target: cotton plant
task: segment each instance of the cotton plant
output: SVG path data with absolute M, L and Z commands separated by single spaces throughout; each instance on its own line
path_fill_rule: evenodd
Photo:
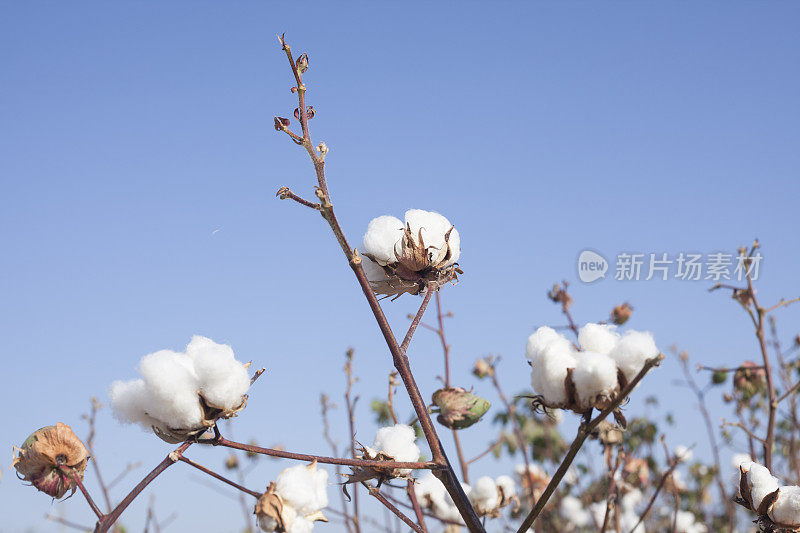
M 372 446 L 361 446 L 361 459 L 391 462 L 415 462 L 419 460 L 421 452 L 416 443 L 416 433 L 412 427 L 404 424 L 394 424 L 396 425 L 379 428 Z M 352 474 L 348 475 L 347 484 L 360 482 L 377 478 L 379 487 L 385 480 L 397 478 L 410 478 L 411 469 L 405 468 L 397 468 L 388 463 L 387 466 L 355 467 Z
M 268 489 L 258 500 L 255 507 L 255 513 L 260 529 L 265 532 L 288 533 L 307 533 L 313 530 L 316 521 L 328 522 L 322 511 L 328 504 L 327 488 L 329 475 L 327 470 L 318 468 L 317 462 L 307 465 L 298 465 L 284 469 L 278 476 L 275 482 L 270 483 Z
M 455 281 L 461 272 L 457 262 L 461 253 L 459 232 L 446 217 L 436 212 L 414 209 L 406 211 L 403 221 L 393 216 L 386 215 L 375 218 L 369 224 L 363 239 L 363 254 L 362 267 L 376 294 L 398 297 L 404 293 L 421 294 L 431 282 L 436 289 L 448 282 Z
M 161 350 L 144 356 L 139 363 L 139 371 L 142 377 L 127 381 L 114 381 L 110 387 L 109 396 L 115 417 L 124 423 L 137 424 L 153 432 L 162 439 L 171 443 L 177 443 L 201 434 L 214 425 L 219 418 L 231 418 L 245 407 L 250 381 L 248 366 L 235 359 L 232 348 L 201 336 L 194 336 L 183 352 Z
M 435 517 L 447 523 L 451 523 L 464 524 L 462 516 L 450 495 L 442 483 L 432 472 L 429 471 L 421 477 L 415 480 L 414 490 L 416 497 L 422 508 L 426 510 Z M 472 488 L 468 483 L 461 482 L 461 486 L 464 492 L 472 503 Z
M 619 513 L 619 517 L 621 530 L 632 533 L 647 533 L 643 523 L 639 523 L 640 515 L 635 508 L 641 503 L 643 497 L 642 492 L 636 489 L 628 492 L 619 499 L 615 512 Z M 593 520 L 595 524 L 601 526 L 604 522 L 608 506 L 606 500 L 589 504 L 588 508 Z
M 578 337 L 579 350 L 563 336 L 549 327 L 542 327 L 529 337 L 526 348 L 526 355 L 532 370 L 531 377 L 532 385 L 545 407 L 569 409 L 582 414 L 591 408 L 604 409 L 613 404 L 622 390 L 644 367 L 647 361 L 658 356 L 659 352 L 650 333 L 630 330 L 621 336 L 613 325 L 589 323 L 580 329 Z
M 513 479 L 507 475 L 502 475 L 494 479 L 489 476 L 482 476 L 472 485 L 469 498 L 479 516 L 486 516 L 494 518 L 500 516 L 501 509 L 514 503 L 517 508 L 519 505 L 519 501 L 516 495 L 516 485 Z
M 706 525 L 697 521 L 695 514 L 690 511 L 678 510 L 674 517 L 675 529 L 676 533 L 707 533 L 708 529 Z
M 758 516 L 757 521 L 771 531 L 776 529 L 781 530 L 800 531 L 800 487 L 792 485 L 782 485 L 779 479 L 773 476 L 765 466 L 755 462 L 746 461 L 739 465 L 740 476 L 739 481 L 739 495 L 736 501 L 741 505 L 755 512 Z

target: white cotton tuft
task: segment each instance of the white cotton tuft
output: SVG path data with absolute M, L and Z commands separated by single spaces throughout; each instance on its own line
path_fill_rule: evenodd
M 731 461 L 732 467 L 738 471 L 740 466 L 745 463 L 751 463 L 752 461 L 751 457 L 749 453 L 737 453 L 732 456 Z
M 647 360 L 657 356 L 659 352 L 654 342 L 652 335 L 648 332 L 640 332 L 631 330 L 624 334 L 609 355 L 616 361 L 617 365 L 623 372 L 627 380 L 630 381 L 640 372 Z
M 215 407 L 227 410 L 235 409 L 242 404 L 243 398 L 250 386 L 250 377 L 244 364 L 235 359 L 233 350 L 230 346 L 217 343 L 206 337 L 194 335 L 186 350 L 186 354 L 193 363 L 200 387 L 200 391 L 207 402 Z
M 168 350 L 162 350 L 145 356 L 140 363 L 140 370 L 149 393 L 144 407 L 147 414 L 162 422 L 170 429 L 183 429 L 196 428 L 202 424 L 203 414 L 198 396 L 199 386 L 196 374 L 192 369 L 191 362 L 186 355 Z
M 281 496 L 285 502 L 296 510 L 299 514 L 304 516 L 317 512 L 328 505 L 327 487 L 328 473 L 326 469 L 318 469 L 314 463 L 313 467 L 299 465 L 287 468 L 280 473 L 276 481 L 275 492 Z
M 560 511 L 561 516 L 576 528 L 582 528 L 590 525 L 592 521 L 592 517 L 589 511 L 584 506 L 581 500 L 571 495 L 567 495 L 562 498 L 559 511 Z
M 526 347 L 526 356 L 529 360 L 533 361 L 539 354 L 550 342 L 560 338 L 567 340 L 563 336 L 558 333 L 552 328 L 544 326 L 537 329 L 528 339 Z
M 424 476 L 415 481 L 415 493 L 418 499 L 431 507 L 435 511 L 437 507 L 444 508 L 446 500 L 445 501 L 446 488 L 442 483 L 432 472 L 428 471 Z
M 693 454 L 692 450 L 687 447 L 683 445 L 680 445 L 675 448 L 674 454 L 676 459 L 680 462 L 689 462 L 693 458 Z
M 469 495 L 470 500 L 477 509 L 485 513 L 496 509 L 500 503 L 500 495 L 496 483 L 491 477 L 483 476 L 475 482 Z
M 384 265 L 397 261 L 396 251 L 403 236 L 404 223 L 395 217 L 387 215 L 383 215 L 371 220 L 363 239 L 364 251 L 372 255 L 379 264 Z
M 503 493 L 503 497 L 507 500 L 516 495 L 516 484 L 514 480 L 510 476 L 506 475 L 501 475 L 496 478 L 495 482 L 497 486 Z
M 143 428 L 147 429 L 154 425 L 158 426 L 159 422 L 145 413 L 148 399 L 148 392 L 145 382 L 141 379 L 136 379 L 127 382 L 121 381 L 117 381 L 113 382 L 110 388 L 109 393 L 113 414 L 116 419 L 124 423 L 133 423 L 140 424 Z
M 696 517 L 692 512 L 679 510 L 675 517 L 675 529 L 677 533 L 704 533 L 708 530 L 704 524 L 696 522 Z
M 750 492 L 753 508 L 758 509 L 764 497 L 778 489 L 779 485 L 777 478 L 773 477 L 768 469 L 762 465 L 755 463 L 750 464 L 744 463 L 740 466 L 746 470 L 746 482 L 750 488 Z
M 575 356 L 576 362 L 572 375 L 579 403 L 584 406 L 593 405 L 599 395 L 607 395 L 616 387 L 618 380 L 616 363 L 609 357 L 600 353 L 584 352 L 577 352 Z
M 776 501 L 773 504 L 768 513 L 769 517 L 772 521 L 781 525 L 781 526 L 796 527 L 800 526 L 800 487 L 796 486 L 780 486 Z
M 418 460 L 420 455 L 419 447 L 415 444 L 416 436 L 414 430 L 410 426 L 402 424 L 395 424 L 397 425 L 380 428 L 377 433 L 372 448 L 394 458 L 397 462 L 413 462 Z
M 620 500 L 620 506 L 624 511 L 629 512 L 633 512 L 636 506 L 643 501 L 644 496 L 642 492 L 638 489 L 634 489 L 624 494 Z
M 436 257 L 445 247 L 447 232 L 451 231 L 447 241 L 452 255 L 445 265 L 450 265 L 456 262 L 460 256 L 460 236 L 448 219 L 439 213 L 416 209 L 412 209 L 405 212 L 405 221 L 409 228 L 414 241 L 418 244 L 420 230 L 425 247 Z
M 608 355 L 616 346 L 621 337 L 616 331 L 615 325 L 588 323 L 581 328 L 578 336 L 578 340 L 581 350 Z
M 287 526 L 286 533 L 312 533 L 314 526 L 314 522 L 310 521 L 303 517 L 299 517 L 294 520 Z
M 564 404 L 567 400 L 565 382 L 568 368 L 575 368 L 576 360 L 572 346 L 565 338 L 561 337 L 549 342 L 546 347 L 539 352 L 536 359 L 532 361 L 532 383 L 536 392 L 544 397 L 545 401 L 549 404 L 554 405 Z

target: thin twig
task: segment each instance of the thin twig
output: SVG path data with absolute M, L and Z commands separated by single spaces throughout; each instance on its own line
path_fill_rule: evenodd
M 425 522 L 424 518 L 424 514 L 417 499 L 413 479 L 408 479 L 406 491 L 410 500 L 417 519 L 418 524 L 425 533 L 428 531 Z
M 353 375 L 353 368 L 352 363 L 355 351 L 351 348 L 346 351 L 346 358 L 345 371 L 347 383 L 344 396 L 348 415 L 349 437 L 351 458 L 356 459 L 357 457 L 356 449 L 355 426 L 355 404 L 358 400 L 358 397 L 352 398 L 352 388 L 357 380 Z M 353 512 L 352 523 L 356 533 L 360 533 L 359 493 L 359 489 L 358 485 L 353 485 Z
M 370 494 L 374 497 L 389 510 L 415 531 L 419 533 L 425 533 L 424 530 L 389 501 L 380 491 L 380 490 L 365 482 L 360 483 L 365 487 L 366 487 Z
M 256 491 L 251 490 L 229 479 L 182 455 L 177 459 L 207 474 L 212 477 L 237 489 L 242 492 L 259 499 L 262 494 Z

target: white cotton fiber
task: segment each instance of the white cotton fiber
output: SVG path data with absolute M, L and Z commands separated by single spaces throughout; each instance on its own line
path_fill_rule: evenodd
M 578 340 L 581 350 L 586 351 L 599 353 L 607 356 L 616 346 L 620 338 L 619 334 L 616 331 L 615 325 L 588 323 L 581 328 L 578 336 Z
M 148 392 L 145 383 L 142 379 L 136 379 L 127 382 L 121 381 L 117 381 L 113 382 L 110 388 L 109 393 L 112 409 L 115 418 L 124 423 L 134 423 L 139 424 L 148 429 L 154 425 L 160 425 L 158 421 L 146 414 L 145 409 L 148 398 Z
M 203 417 L 198 395 L 199 388 L 197 377 L 187 362 L 187 356 L 168 350 L 162 350 L 145 356 L 141 361 L 139 368 L 147 387 L 149 394 L 144 407 L 148 414 L 162 422 L 170 429 L 182 429 L 195 428 L 201 425 Z
M 491 477 L 483 476 L 475 482 L 469 495 L 470 500 L 477 509 L 485 513 L 496 509 L 500 503 L 500 495 L 496 483 Z
M 617 365 L 623 372 L 627 380 L 630 381 L 640 372 L 647 360 L 657 356 L 659 352 L 656 346 L 652 336 L 649 332 L 640 332 L 631 330 L 624 334 L 609 355 L 616 361 Z
M 551 405 L 561 405 L 567 401 L 565 382 L 568 368 L 576 367 L 576 359 L 571 344 L 562 337 L 551 342 L 540 352 L 536 361 L 532 362 L 532 379 L 536 392 L 542 395 L 547 403 Z
M 257 515 L 257 520 L 259 528 L 263 531 L 268 532 L 272 532 L 276 530 L 280 526 L 279 522 L 275 519 L 265 514 Z
M 704 533 L 708 530 L 704 524 L 696 522 L 696 517 L 692 512 L 679 510 L 675 517 L 675 529 L 677 533 Z
M 443 251 L 445 244 L 445 237 L 447 233 L 453 226 L 448 219 L 439 213 L 416 209 L 412 209 L 405 212 L 405 221 L 409 228 L 414 241 L 418 243 L 420 229 L 422 238 L 427 249 L 432 252 L 433 257 L 438 256 L 438 251 Z M 450 233 L 448 242 L 451 252 L 451 256 L 447 263 L 448 265 L 456 262 L 460 256 L 460 236 L 454 227 Z
M 234 409 L 240 406 L 246 393 L 250 386 L 250 378 L 246 367 L 234 358 L 234 352 L 230 346 L 216 343 L 208 338 L 196 335 L 192 339 L 186 349 L 187 356 L 193 363 L 200 387 L 200 391 L 207 402 L 212 406 L 226 410 Z
M 675 448 L 674 454 L 676 459 L 680 462 L 689 462 L 693 457 L 693 452 L 687 447 L 683 445 L 680 445 Z
M 644 497 L 642 493 L 639 489 L 633 489 L 624 494 L 620 500 L 620 506 L 623 510 L 632 512 L 638 504 L 642 502 Z
M 383 427 L 378 430 L 372 448 L 394 458 L 395 461 L 402 462 L 414 462 L 418 460 L 420 455 L 419 447 L 415 444 L 416 436 L 414 430 L 410 426 L 402 424 L 397 424 L 393 426 Z
M 297 511 L 299 515 L 305 516 L 317 512 L 328 505 L 327 487 L 328 473 L 326 469 L 318 469 L 315 465 L 312 469 L 305 465 L 297 465 L 285 469 L 277 477 L 275 490 L 283 499 L 287 503 Z
M 435 507 L 444 508 L 446 500 L 445 501 L 446 488 L 442 483 L 432 472 L 428 471 L 425 475 L 415 481 L 415 492 L 416 496 L 424 505 L 428 505 L 435 511 Z
M 507 500 L 516 495 L 516 485 L 514 479 L 507 475 L 502 475 L 497 477 L 495 481 L 497 486 L 503 493 L 503 497 Z
M 592 518 L 590 514 L 579 499 L 571 495 L 567 495 L 562 498 L 559 511 L 562 517 L 569 523 L 576 528 L 580 528 L 588 526 L 591 524 Z
M 544 326 L 537 329 L 528 339 L 526 346 L 526 357 L 531 361 L 536 358 L 545 347 L 552 341 L 560 338 L 566 340 L 563 336 L 558 333 L 552 328 Z
M 575 354 L 576 363 L 572 375 L 579 403 L 585 407 L 593 405 L 599 395 L 607 395 L 616 387 L 618 380 L 616 363 L 609 357 L 600 353 L 586 352 L 579 352 Z
M 314 526 L 314 522 L 310 521 L 303 517 L 298 517 L 290 523 L 287 527 L 286 533 L 309 533 L 313 531 Z
M 371 220 L 363 239 L 364 251 L 372 255 L 380 265 L 385 265 L 397 261 L 395 250 L 399 250 L 399 243 L 403 236 L 404 224 L 397 218 L 392 216 L 384 215 Z
M 783 526 L 794 527 L 800 526 L 800 487 L 796 486 L 780 486 L 778 496 L 768 513 L 771 520 Z
M 734 469 L 739 470 L 740 465 L 747 463 L 751 463 L 752 461 L 751 457 L 749 453 L 735 453 L 731 459 L 731 463 Z
M 764 497 L 778 489 L 779 485 L 777 478 L 773 477 L 767 468 L 757 463 L 752 463 L 747 470 L 746 476 L 746 480 L 750 488 L 750 492 L 753 508 L 758 509 Z M 742 465 L 743 469 L 746 466 Z

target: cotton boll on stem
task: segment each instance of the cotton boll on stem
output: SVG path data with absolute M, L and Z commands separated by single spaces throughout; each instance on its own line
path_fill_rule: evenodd
M 141 425 L 145 429 L 149 429 L 154 425 L 158 426 L 159 422 L 147 414 L 145 410 L 148 400 L 148 392 L 145 382 L 141 379 L 137 379 L 126 382 L 122 381 L 116 381 L 112 383 L 109 392 L 109 396 L 114 417 L 121 422 L 126 423 L 133 423 Z
M 290 467 L 281 472 L 276 481 L 275 492 L 301 515 L 305 516 L 316 512 L 328 505 L 327 486 L 328 474 L 327 470 L 317 468 L 315 463 L 309 466 L 301 465 Z
M 420 455 L 419 447 L 415 444 L 416 436 L 414 430 L 410 426 L 402 424 L 395 424 L 397 425 L 380 428 L 377 433 L 373 446 L 373 448 L 386 454 L 392 457 L 399 462 L 413 462 L 418 460 Z
M 416 209 L 410 209 L 405 214 L 405 221 L 409 228 L 413 239 L 417 242 L 421 231 L 422 239 L 427 249 L 431 251 L 434 258 L 443 256 L 447 245 L 449 245 L 450 256 L 445 265 L 455 264 L 460 256 L 460 236 L 448 219 L 439 213 Z
M 576 359 L 571 344 L 563 338 L 550 342 L 540 353 L 537 361 L 533 363 L 532 371 L 539 374 L 538 380 L 541 389 L 535 391 L 543 396 L 546 403 L 552 406 L 564 405 L 567 400 L 565 381 L 568 369 L 576 366 Z
M 757 511 L 764 497 L 778 489 L 779 485 L 777 478 L 773 477 L 768 469 L 762 465 L 755 463 L 751 463 L 748 468 L 743 463 L 742 468 L 747 468 L 746 479 L 747 483 L 750 488 L 750 493 L 753 509 Z
M 199 388 L 196 375 L 191 371 L 191 365 L 187 363 L 187 356 L 168 350 L 163 350 L 145 356 L 140 363 L 140 371 L 149 392 L 145 409 L 148 414 L 162 422 L 170 429 L 182 429 L 198 427 L 202 424 L 203 414 L 199 400 L 198 393 Z
M 640 372 L 647 360 L 657 356 L 659 352 L 656 346 L 652 336 L 649 332 L 628 331 L 621 338 L 609 355 L 614 359 L 628 381 L 632 381 L 635 376 Z
M 386 265 L 397 261 L 395 250 L 403 236 L 404 225 L 398 218 L 387 215 L 374 218 L 369 224 L 363 240 L 364 247 L 364 251 L 373 256 L 380 265 Z
M 578 343 L 583 351 L 593 352 L 605 355 L 608 355 L 616 346 L 620 339 L 620 335 L 616 331 L 616 326 L 613 325 L 588 323 L 580 329 L 578 337 Z
M 584 352 L 575 353 L 576 364 L 572 373 L 572 378 L 580 406 L 587 408 L 595 404 L 599 396 L 609 397 L 618 384 L 617 364 L 609 357 L 600 353 Z
M 796 486 L 781 486 L 776 500 L 771 507 L 768 513 L 770 519 L 777 524 L 786 527 L 796 527 L 800 526 L 800 487 Z
M 477 480 L 473 486 L 469 496 L 471 501 L 481 515 L 490 512 L 498 507 L 500 503 L 500 495 L 496 483 L 491 477 L 483 476 Z
M 234 353 L 231 347 L 227 345 L 219 344 L 208 338 L 200 336 L 194 336 L 186 349 L 187 356 L 194 364 L 195 371 L 198 379 L 200 392 L 209 405 L 225 410 L 235 409 L 242 404 L 243 398 L 250 386 L 250 378 L 245 366 L 234 358 Z

